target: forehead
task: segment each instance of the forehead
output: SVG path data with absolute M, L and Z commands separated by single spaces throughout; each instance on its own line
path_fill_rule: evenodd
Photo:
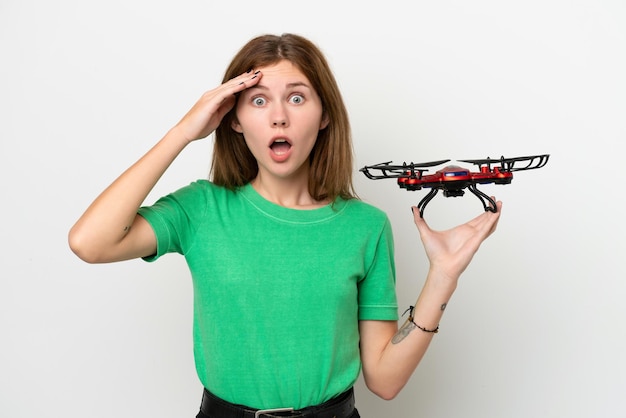
M 260 67 L 256 69 L 261 71 L 263 75 L 259 83 L 260 86 L 267 85 L 297 83 L 295 82 L 304 83 L 310 86 L 311 83 L 309 81 L 299 68 L 289 61 L 283 60 L 275 64 Z

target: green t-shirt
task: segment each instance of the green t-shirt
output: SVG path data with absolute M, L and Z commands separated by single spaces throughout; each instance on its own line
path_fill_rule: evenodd
M 185 256 L 193 279 L 194 297 L 194 350 L 197 373 L 203 385 L 217 396 L 234 403 L 260 409 L 280 407 L 300 408 L 321 403 L 350 388 L 356 380 L 360 371 L 358 320 L 396 320 L 398 316 L 395 288 L 395 271 L 391 225 L 384 212 L 361 201 L 337 199 L 334 204 L 311 210 L 296 210 L 283 207 L 266 200 L 250 185 L 231 191 L 202 179 L 160 199 L 152 207 L 142 207 L 139 212 L 151 225 L 157 237 L 157 254 L 146 259 L 151 261 L 169 252 L 178 252 Z

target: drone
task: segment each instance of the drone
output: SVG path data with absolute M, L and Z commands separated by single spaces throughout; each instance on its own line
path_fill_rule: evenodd
M 414 163 L 398 165 L 393 165 L 391 161 L 363 167 L 359 170 L 369 179 L 379 179 L 396 178 L 399 187 L 408 191 L 416 191 L 426 187 L 431 189 L 426 196 L 422 198 L 417 207 L 422 218 L 426 206 L 441 189 L 445 197 L 456 197 L 463 196 L 466 188 L 480 200 L 485 211 L 497 212 L 496 201 L 478 189 L 476 185 L 489 184 L 510 184 L 513 178 L 513 172 L 540 168 L 546 165 L 550 154 L 537 155 L 511 158 L 496 158 L 457 160 L 460 162 L 473 164 L 478 167 L 478 171 L 474 172 L 457 165 L 448 165 L 431 174 L 425 174 L 429 168 L 441 165 L 452 161 L 448 159 L 423 163 Z M 377 170 L 380 174 L 373 174 Z

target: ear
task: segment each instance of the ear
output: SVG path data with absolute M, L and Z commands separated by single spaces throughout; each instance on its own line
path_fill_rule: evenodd
M 322 118 L 320 123 L 320 127 L 319 130 L 321 130 L 325 129 L 328 125 L 330 121 L 328 116 L 326 112 L 323 112 Z
M 243 129 L 239 123 L 239 122 L 236 117 L 230 124 L 230 126 L 233 130 L 234 131 L 241 134 L 243 133 Z
M 236 118 L 231 122 L 231 127 L 235 132 L 239 133 L 243 133 L 243 130 L 240 124 Z

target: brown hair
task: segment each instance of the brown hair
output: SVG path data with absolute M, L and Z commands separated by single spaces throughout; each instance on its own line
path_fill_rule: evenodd
M 251 69 L 274 64 L 282 60 L 288 60 L 306 76 L 321 99 L 324 114 L 329 120 L 328 126 L 320 131 L 310 155 L 309 193 L 316 200 L 333 200 L 339 196 L 345 199 L 356 198 L 352 182 L 353 155 L 350 125 L 346 108 L 334 76 L 323 54 L 317 46 L 307 39 L 295 34 L 263 35 L 251 40 L 236 54 L 226 71 L 223 80 L 225 82 Z M 225 116 L 216 130 L 211 169 L 212 181 L 216 184 L 232 189 L 245 185 L 256 177 L 259 169 L 256 160 L 248 148 L 241 133 L 236 132 L 231 128 L 236 106 Z

